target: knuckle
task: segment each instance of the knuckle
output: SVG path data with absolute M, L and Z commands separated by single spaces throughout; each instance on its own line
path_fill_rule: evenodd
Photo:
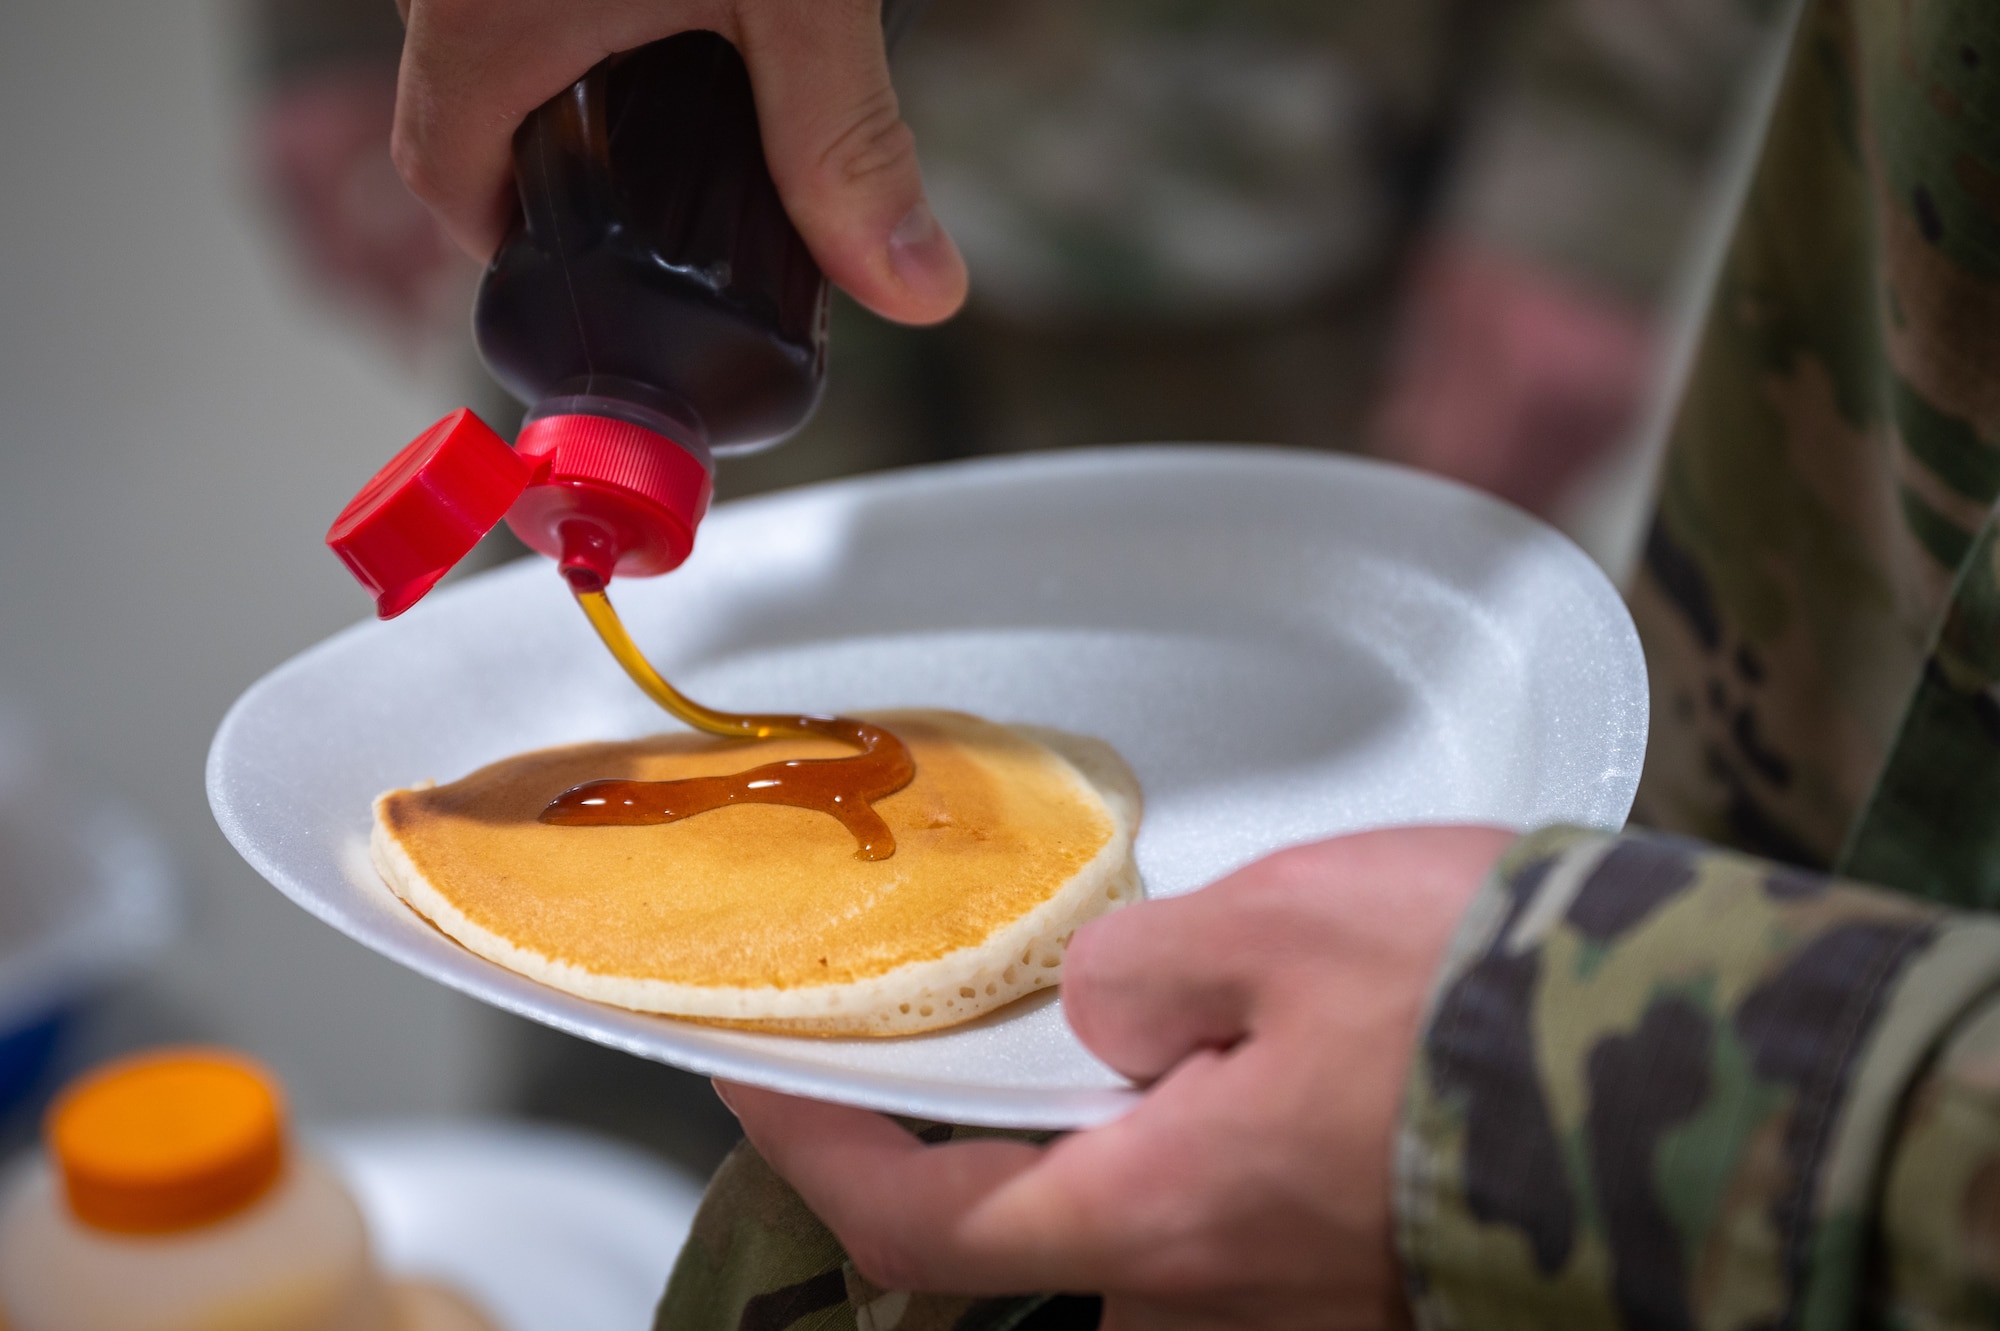
M 845 186 L 888 177 L 907 168 L 915 160 L 915 136 L 901 118 L 898 101 L 892 88 L 886 84 L 856 107 L 819 156 L 821 170 Z
M 426 152 L 420 135 L 399 116 L 391 136 L 390 155 L 397 173 L 411 192 L 420 199 L 430 201 L 438 197 L 440 187 L 434 163 Z
M 1316 883 L 1325 877 L 1328 871 L 1324 854 L 1319 846 L 1308 845 L 1291 847 L 1276 852 L 1264 862 L 1268 872 L 1259 876 L 1259 885 L 1270 891 L 1294 890 Z
M 1325 897 L 1328 885 L 1326 870 L 1309 857 L 1285 852 L 1261 864 L 1258 872 L 1232 884 L 1231 923 L 1255 931 L 1284 930 L 1301 925 L 1314 914 L 1313 905 Z
M 1111 1003 L 1107 1002 L 1102 991 L 1085 986 L 1073 987 L 1066 975 L 1063 984 L 1064 1015 L 1073 1033 L 1088 1048 L 1101 1054 L 1122 1043 L 1119 1038 L 1124 1032 Z
M 1072 993 L 1087 992 L 1093 995 L 1109 976 L 1110 964 L 1106 956 L 1107 940 L 1103 930 L 1097 927 L 1097 921 L 1092 921 L 1078 929 L 1064 948 L 1062 974 L 1063 983 Z
M 1061 975 L 1065 1012 L 1077 1030 L 1103 1031 L 1117 1023 L 1135 1003 L 1142 1003 L 1148 991 L 1146 981 L 1156 973 L 1149 968 L 1128 964 L 1115 943 L 1108 947 L 1099 935 L 1077 949 L 1074 940 L 1064 959 Z

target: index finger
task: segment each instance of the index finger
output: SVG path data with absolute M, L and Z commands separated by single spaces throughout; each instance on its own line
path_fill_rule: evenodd
M 860 1271 L 883 1289 L 989 1295 L 1059 1290 L 1100 1291 L 1126 1286 L 1141 1266 L 1167 1249 L 1183 1217 L 1164 1198 L 1185 1199 L 1197 1192 L 1181 1175 L 1199 1168 L 1203 1156 L 1183 1106 L 1198 1083 L 1219 1081 L 1220 1059 L 1198 1054 L 1171 1075 L 1126 1117 L 1042 1147 L 995 1137 L 927 1146 L 882 1115 L 736 1085 L 719 1086 L 753 1144 L 839 1239 Z M 1166 1112 L 1160 1112 L 1160 1094 L 1181 1083 Z

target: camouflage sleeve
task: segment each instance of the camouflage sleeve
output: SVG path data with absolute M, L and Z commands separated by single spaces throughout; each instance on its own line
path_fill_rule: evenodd
M 1889 1325 L 1937 1331 L 1968 1331 L 2000 1325 L 2000 999 L 1989 997 L 1954 1032 L 1911 1095 L 1882 1196 L 1884 1294 L 1881 1320 Z
M 1782 0 L 1523 0 L 1500 36 L 1500 48 L 1464 113 L 1465 133 L 1442 196 L 1440 226 L 1453 237 L 1525 260 L 1588 288 L 1644 308 L 1657 304 L 1677 267 L 1763 53 L 1776 40 Z
M 1398 1147 L 1398 1237 L 1420 1326 L 1837 1327 L 1857 1324 L 1867 1308 L 1913 1328 L 1993 1325 L 2000 1290 L 2000 923 L 1669 837 L 1553 829 L 1527 838 L 1510 853 L 1461 926 L 1427 1014 Z

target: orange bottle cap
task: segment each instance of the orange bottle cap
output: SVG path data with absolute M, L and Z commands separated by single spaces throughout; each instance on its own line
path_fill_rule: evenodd
M 158 1234 L 201 1226 L 242 1210 L 263 1195 L 282 1172 L 285 1150 L 284 1110 L 275 1078 L 258 1064 L 228 1051 L 193 1047 L 156 1051 L 107 1064 L 69 1087 L 50 1109 L 44 1133 L 74 1216 L 92 1227 L 123 1233 Z

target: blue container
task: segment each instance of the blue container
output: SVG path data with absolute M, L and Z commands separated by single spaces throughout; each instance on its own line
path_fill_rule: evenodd
M 71 1007 L 63 1006 L 0 1035 L 0 1122 L 8 1121 L 37 1102 L 73 1014 Z

